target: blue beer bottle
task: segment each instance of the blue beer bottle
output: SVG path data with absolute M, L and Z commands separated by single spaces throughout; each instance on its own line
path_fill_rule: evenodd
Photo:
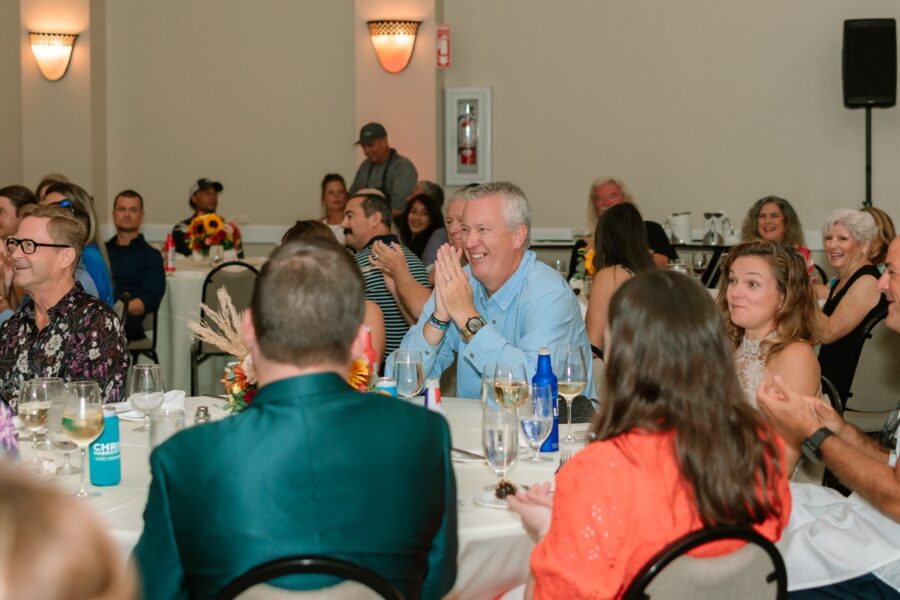
M 100 437 L 90 445 L 89 461 L 90 467 L 90 482 L 96 486 L 108 486 L 117 485 L 121 480 L 120 440 L 118 417 L 115 408 L 111 406 L 104 406 L 104 429 Z
M 553 405 L 553 422 L 551 432 L 540 448 L 540 452 L 557 452 L 559 449 L 559 424 L 558 401 L 558 384 L 557 377 L 553 374 L 550 356 L 550 350 L 546 347 L 540 347 L 538 354 L 537 370 L 532 379 L 532 385 L 550 385 Z

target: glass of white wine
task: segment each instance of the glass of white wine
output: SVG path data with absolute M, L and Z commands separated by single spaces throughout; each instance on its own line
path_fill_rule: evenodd
M 519 420 L 522 431 L 532 451 L 528 462 L 535 463 L 550 462 L 553 458 L 540 456 L 539 451 L 540 446 L 550 434 L 553 423 L 552 387 L 548 384 L 531 386 L 530 400 L 519 409 Z
M 574 398 L 583 392 L 586 386 L 587 374 L 583 352 L 580 346 L 567 344 L 559 346 L 556 357 L 556 362 L 554 370 L 558 381 L 558 393 L 567 403 L 567 432 L 563 440 L 564 443 L 572 444 L 576 442 L 572 429 L 572 408 Z
M 520 363 L 505 364 L 497 363 L 494 373 L 494 393 L 496 401 L 501 407 L 508 409 L 514 409 L 524 405 L 529 396 L 529 387 L 524 364 Z
M 63 379 L 58 377 L 40 377 L 35 379 L 47 390 L 47 395 L 51 400 L 51 412 L 52 410 L 52 400 L 62 396 L 65 392 L 65 383 Z M 48 416 L 48 423 L 43 430 L 38 432 L 38 448 L 42 450 L 53 451 L 55 448 L 49 436 L 49 429 L 52 422 L 52 416 Z
M 164 389 L 160 367 L 156 364 L 141 364 L 132 366 L 129 382 L 129 399 L 133 407 L 144 415 L 144 422 L 135 431 L 149 431 L 150 412 L 161 406 L 164 398 Z
M 38 378 L 22 382 L 20 389 L 17 406 L 17 413 L 24 426 L 31 432 L 33 456 L 28 469 L 38 473 L 43 473 L 43 462 L 39 456 L 38 433 L 45 429 L 48 422 L 51 398 L 49 386 Z
M 394 374 L 397 384 L 397 393 L 408 401 L 421 392 L 424 385 L 424 373 L 423 360 L 421 352 L 415 351 L 396 351 L 394 359 Z
M 80 448 L 81 462 L 81 468 L 80 487 L 74 496 L 83 498 L 100 495 L 96 493 L 88 493 L 85 488 L 84 476 L 87 447 L 102 434 L 104 426 L 104 418 L 100 388 L 97 381 L 73 381 L 67 385 L 62 420 L 63 429 L 71 440 Z
M 494 404 L 487 404 L 482 407 L 483 412 L 482 429 L 483 450 L 487 461 L 501 482 L 505 479 L 509 471 L 515 463 L 518 455 L 518 433 L 517 410 L 504 409 Z

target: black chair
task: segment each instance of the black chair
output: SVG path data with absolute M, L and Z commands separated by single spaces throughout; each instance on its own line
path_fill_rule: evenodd
M 154 363 L 158 364 L 159 360 L 156 350 L 158 328 L 157 327 L 157 311 L 144 314 L 143 327 L 144 331 L 152 331 L 151 337 L 128 342 L 127 349 L 131 356 L 131 365 L 137 364 L 138 359 L 141 355 L 145 355 Z
M 822 375 L 820 384 L 823 397 L 829 401 L 830 405 L 839 415 L 843 415 L 844 409 L 844 403 L 842 400 L 838 391 L 834 385 L 826 376 Z
M 670 598 L 715 599 L 731 597 L 744 599 L 755 598 L 773 598 L 781 600 L 787 597 L 787 575 L 782 557 L 772 542 L 750 528 L 742 527 L 706 528 L 689 533 L 670 544 L 651 558 L 634 578 L 623 596 L 625 600 L 665 599 Z M 688 551 L 711 542 L 728 539 L 743 540 L 748 544 L 733 553 L 709 558 L 695 558 L 685 555 Z
M 817 275 L 819 283 L 823 285 L 828 285 L 828 280 L 827 275 L 823 268 L 817 264 L 814 264 L 814 269 Z
M 403 600 L 402 594 L 388 581 L 373 571 L 347 561 L 318 555 L 299 555 L 274 560 L 255 567 L 236 578 L 223 588 L 216 597 L 217 600 L 231 600 L 251 587 L 283 576 L 299 574 L 318 574 L 329 575 L 360 583 L 387 600 Z
M 249 307 L 255 283 L 259 273 L 255 267 L 245 262 L 239 261 L 230 261 L 222 264 L 212 269 L 204 280 L 201 298 L 201 302 L 214 311 L 219 311 L 217 292 L 219 288 L 225 287 L 229 294 L 235 309 L 239 312 Z M 191 353 L 191 396 L 198 396 L 198 365 L 214 356 L 228 356 L 221 349 L 204 342 L 196 341 L 192 344 Z M 202 322 L 203 312 L 202 308 L 199 315 Z

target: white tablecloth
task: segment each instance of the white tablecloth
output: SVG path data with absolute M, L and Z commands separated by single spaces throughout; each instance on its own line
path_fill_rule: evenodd
M 472 498 L 497 479 L 485 464 L 454 462 L 458 497 L 459 555 L 456 585 L 448 598 L 472 599 L 493 598 L 503 591 L 525 582 L 528 574 L 528 561 L 533 545 L 523 530 L 518 516 L 505 510 L 478 506 L 473 503 Z M 89 488 L 102 494 L 85 502 L 99 515 L 125 557 L 129 555 L 137 542 L 143 527 L 142 516 L 149 486 L 149 440 L 147 434 L 134 431 L 139 423 L 120 421 L 122 480 L 117 486 Z M 481 452 L 481 406 L 479 401 L 446 398 L 444 404 L 455 447 Z M 517 483 L 529 484 L 552 480 L 557 461 L 534 466 L 520 461 L 511 472 L 511 479 Z M 207 405 L 214 420 L 225 415 L 220 408 L 226 402 L 220 398 L 199 397 L 186 399 L 187 425 L 192 424 L 196 406 Z M 74 492 L 78 488 L 79 475 L 57 477 L 58 484 Z M 27 447 L 23 449 L 23 460 L 30 458 L 30 451 Z M 520 449 L 520 458 L 528 455 L 524 449 Z M 577 430 L 585 429 L 585 425 L 576 425 Z M 77 454 L 73 452 L 73 462 L 77 463 Z
M 186 327 L 187 320 L 198 320 L 203 283 L 212 267 L 207 261 L 197 261 L 191 258 L 177 258 L 175 272 L 167 275 L 165 293 L 158 314 L 158 332 L 157 351 L 167 389 L 184 390 L 190 393 L 190 353 L 192 333 Z M 212 357 L 198 367 L 198 392 L 202 394 L 221 393 L 220 381 L 225 364 L 230 358 Z M 260 258 L 243 259 L 254 266 L 260 267 L 264 259 Z

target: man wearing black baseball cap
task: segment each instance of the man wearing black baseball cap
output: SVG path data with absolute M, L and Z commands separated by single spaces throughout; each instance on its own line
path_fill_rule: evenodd
M 360 165 L 350 189 L 350 196 L 364 188 L 374 188 L 383 192 L 391 205 L 394 216 L 399 215 L 405 207 L 405 200 L 410 194 L 418 179 L 418 174 L 414 165 L 409 159 L 399 154 L 389 146 L 386 129 L 379 123 L 371 122 L 361 128 L 359 138 L 356 143 L 362 147 L 366 158 Z
M 189 204 L 194 210 L 194 214 L 174 226 L 172 231 L 176 251 L 186 256 L 191 256 L 191 251 L 185 242 L 185 235 L 193 218 L 198 215 L 217 212 L 218 194 L 223 191 L 223 186 L 220 182 L 205 178 L 200 178 L 191 185 L 189 192 Z

